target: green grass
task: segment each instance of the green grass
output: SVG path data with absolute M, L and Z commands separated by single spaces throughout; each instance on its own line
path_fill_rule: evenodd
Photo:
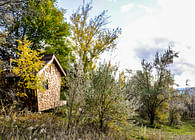
M 184 120 L 180 125 L 174 126 L 161 125 L 157 124 L 158 127 L 160 126 L 160 130 L 159 128 L 153 128 L 144 126 L 138 126 L 134 127 L 131 131 L 131 138 L 137 140 L 135 139 L 146 140 L 195 140 L 195 119 L 191 120 Z
M 167 126 L 163 126 L 163 130 L 165 131 L 172 132 L 176 134 L 189 135 L 194 135 L 195 137 L 195 119 L 191 120 L 184 120 L 181 125 L 179 125 L 175 127 Z

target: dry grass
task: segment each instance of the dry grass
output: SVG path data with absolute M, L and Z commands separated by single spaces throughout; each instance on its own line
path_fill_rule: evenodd
M 85 125 L 73 126 L 70 131 L 70 129 L 67 129 L 67 121 L 65 118 L 57 116 L 51 113 L 44 113 L 40 114 L 36 113 L 31 113 L 27 114 L 23 114 L 10 116 L 11 117 L 0 116 L 0 139 L 4 140 L 8 140 L 12 139 L 17 140 L 36 139 L 51 140 L 55 139 L 66 140 L 77 140 L 79 139 L 83 140 L 85 139 L 90 140 L 103 139 L 101 140 L 108 139 L 118 139 L 124 137 L 123 135 L 117 134 L 111 130 L 107 133 L 104 133 L 90 126 Z
M 115 131 L 110 129 L 106 134 L 93 127 L 85 124 L 81 125 L 73 126 L 71 130 L 67 129 L 67 121 L 64 117 L 50 113 L 41 113 L 43 114 L 35 113 L 22 113 L 20 114 L 13 114 L 10 117 L 0 116 L 0 139 L 4 140 L 8 140 L 12 139 L 16 140 L 37 139 L 43 139 L 51 140 L 49 139 L 72 140 L 99 140 L 127 139 L 134 140 L 138 139 L 143 140 L 195 140 L 195 120 L 185 120 L 182 124 L 177 126 L 173 126 L 159 125 L 158 128 L 153 128 L 142 126 L 133 126 L 129 125 L 129 127 L 124 128 L 124 133 Z

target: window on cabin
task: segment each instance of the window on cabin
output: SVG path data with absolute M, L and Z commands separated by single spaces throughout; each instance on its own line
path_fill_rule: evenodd
M 43 88 L 47 90 L 48 88 L 48 80 L 42 82 Z

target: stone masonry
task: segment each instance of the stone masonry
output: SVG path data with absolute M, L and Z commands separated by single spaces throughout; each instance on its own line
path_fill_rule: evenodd
M 37 96 L 38 106 L 38 111 L 41 111 L 57 107 L 58 106 L 64 105 L 67 102 L 63 101 L 60 101 L 60 93 L 61 79 L 61 75 L 59 71 L 53 61 L 53 63 L 48 66 L 43 72 L 44 80 L 48 85 L 48 89 L 46 89 L 45 93 L 40 93 L 39 90 Z

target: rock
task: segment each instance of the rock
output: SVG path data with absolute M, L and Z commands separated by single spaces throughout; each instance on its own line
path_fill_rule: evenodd
M 46 129 L 44 128 L 43 127 L 40 131 L 40 133 L 46 133 Z

